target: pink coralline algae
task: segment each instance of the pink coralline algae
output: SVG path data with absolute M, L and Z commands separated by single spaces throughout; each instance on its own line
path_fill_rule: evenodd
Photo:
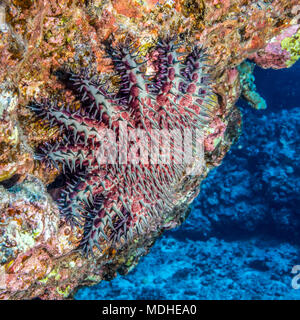
M 148 61 L 141 61 L 132 45 L 113 47 L 107 44 L 107 51 L 113 62 L 116 71 L 120 78 L 118 93 L 111 92 L 93 78 L 88 78 L 86 74 L 75 74 L 63 71 L 58 72 L 59 76 L 81 101 L 81 108 L 59 107 L 57 103 L 33 103 L 29 106 L 38 116 L 47 120 L 50 126 L 58 125 L 64 133 L 62 140 L 54 144 L 39 146 L 36 157 L 51 166 L 62 165 L 66 185 L 58 201 L 62 216 L 73 225 L 84 225 L 84 234 L 79 246 L 87 256 L 96 247 L 102 252 L 102 244 L 121 245 L 133 239 L 135 234 L 140 234 L 145 230 L 150 228 L 151 221 L 161 219 L 161 215 L 173 210 L 176 202 L 174 190 L 188 169 L 189 163 L 182 162 L 184 155 L 176 143 L 175 138 L 185 134 L 186 129 L 202 130 L 210 118 L 209 106 L 213 104 L 211 90 L 208 77 L 204 50 L 196 45 L 183 61 L 174 40 L 160 40 L 156 48 L 155 73 L 147 78 L 141 68 Z M 167 140 L 167 132 L 172 133 L 171 143 L 170 162 L 164 160 L 163 150 L 159 149 L 157 163 L 152 159 L 148 162 L 151 147 L 161 148 L 161 143 Z M 124 150 L 126 135 L 129 142 L 128 151 Z M 120 152 L 124 158 L 116 160 L 115 155 Z M 140 144 L 138 150 L 132 147 L 133 142 Z M 159 130 L 163 130 L 164 137 L 156 135 Z M 131 161 L 130 156 L 137 156 L 137 162 Z M 99 156 L 102 151 L 105 156 L 105 161 Z M 125 124 L 128 133 L 122 132 Z M 109 129 L 110 136 L 106 135 L 105 129 Z
M 216 116 L 211 123 L 209 128 L 207 131 L 207 136 L 205 140 L 204 141 L 204 146 L 206 151 L 211 152 L 215 149 L 217 144 L 221 141 L 224 136 L 224 133 L 226 129 L 226 125 L 222 122 L 218 116 Z
M 281 34 L 274 38 L 268 43 L 264 49 L 259 51 L 248 58 L 255 60 L 253 61 L 263 68 L 268 68 L 279 69 L 289 67 L 288 62 L 291 58 L 291 54 L 283 47 L 282 42 L 284 39 L 289 38 L 296 34 L 299 28 L 299 25 L 293 25 L 288 28 L 284 30 Z

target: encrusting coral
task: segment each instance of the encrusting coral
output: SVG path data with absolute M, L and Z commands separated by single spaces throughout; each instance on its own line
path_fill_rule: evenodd
M 258 109 L 266 109 L 267 105 L 265 99 L 257 92 L 255 82 L 254 84 L 255 78 L 253 74 L 255 64 L 248 61 L 246 61 L 244 62 L 238 66 L 238 70 L 240 75 L 241 93 L 243 97 L 247 100 L 252 107 Z
M 274 37 L 265 47 L 249 57 L 254 60 L 256 64 L 257 64 L 263 68 L 272 68 L 277 69 L 290 67 L 299 59 L 300 53 L 299 43 L 300 29 L 300 24 L 294 24 L 289 27 L 281 32 L 278 36 Z

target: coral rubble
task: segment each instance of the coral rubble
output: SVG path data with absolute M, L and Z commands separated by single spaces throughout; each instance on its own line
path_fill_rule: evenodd
M 212 168 L 219 165 L 240 131 L 241 121 L 240 113 L 235 104 L 241 93 L 251 93 L 251 84 L 241 86 L 239 65 L 248 57 L 257 61 L 267 61 L 266 66 L 289 66 L 299 57 L 298 26 L 298 0 L 277 0 L 272 2 L 243 0 L 231 1 L 184 1 L 180 0 L 162 1 L 67 0 L 31 1 L 0 1 L 0 82 L 0 200 L 1 273 L 0 284 L 0 299 L 19 299 L 39 297 L 43 299 L 64 299 L 72 296 L 79 285 L 89 285 L 129 272 L 147 252 L 164 230 L 180 225 L 188 214 L 188 206 L 199 192 L 200 183 Z M 96 162 L 92 150 L 100 147 L 99 130 L 101 126 L 118 133 L 117 121 L 123 118 L 134 128 L 144 128 L 148 133 L 162 122 L 168 123 L 167 128 L 188 126 L 200 127 L 203 132 L 204 160 L 202 173 L 190 179 L 185 168 L 153 167 L 146 179 L 147 167 L 130 169 L 119 166 L 106 166 L 104 172 Z M 281 48 L 275 56 L 267 54 L 274 38 L 279 40 Z M 165 35 L 180 35 L 182 42 L 177 50 Z M 149 183 L 154 192 L 144 193 L 143 183 Z M 132 48 L 135 52 L 127 50 L 128 38 L 132 41 Z M 202 48 L 206 48 L 207 58 L 202 59 Z M 162 200 L 159 206 L 152 196 Z M 77 250 L 78 246 L 84 249 L 85 255 Z M 37 118 L 27 105 L 41 117 Z M 208 75 L 201 75 L 205 68 Z M 100 243 L 100 250 L 93 250 Z

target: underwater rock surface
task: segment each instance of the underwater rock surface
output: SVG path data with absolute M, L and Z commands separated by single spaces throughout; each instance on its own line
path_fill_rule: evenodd
M 255 239 L 239 240 L 234 242 L 213 238 L 206 241 L 186 239 L 182 241 L 169 236 L 158 240 L 148 256 L 143 259 L 133 272 L 124 277 L 119 276 L 110 282 L 103 282 L 98 285 L 84 289 L 80 289 L 76 295 L 76 299 L 98 300 L 105 299 L 142 299 L 198 299 L 202 300 L 211 299 L 299 299 L 299 292 L 291 288 L 291 268 L 300 261 L 296 258 L 300 251 L 288 243 Z
M 300 182 L 299 159 L 300 155 L 299 144 L 300 134 L 299 85 L 300 63 L 298 62 L 291 69 L 278 72 L 254 69 L 257 87 L 268 103 L 268 108 L 264 110 L 251 109 L 242 99 L 238 102 L 243 114 L 242 134 L 236 144 L 232 147 L 219 167 L 211 171 L 201 186 L 201 192 L 193 204 L 190 215 L 180 228 L 166 233 L 155 245 L 134 271 L 123 277 L 119 276 L 110 283 L 104 282 L 93 287 L 81 289 L 76 295 L 76 299 L 300 299 L 300 292 L 291 287 L 292 276 L 291 271 L 293 266 L 300 263 L 300 227 L 299 204 Z M 265 84 L 269 78 L 275 83 L 281 82 L 281 92 L 275 94 L 272 88 Z M 283 99 L 286 107 L 278 107 Z

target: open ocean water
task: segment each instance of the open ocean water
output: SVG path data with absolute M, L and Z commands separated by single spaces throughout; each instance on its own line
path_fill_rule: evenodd
M 293 267 L 300 264 L 300 168 L 300 60 L 289 69 L 277 70 L 264 70 L 257 67 L 254 73 L 258 92 L 264 97 L 268 105 L 267 110 L 254 110 L 242 99 L 238 103 L 243 113 L 243 127 L 241 136 L 225 157 L 221 166 L 213 170 L 202 184 L 200 195 L 192 206 L 192 212 L 183 225 L 176 229 L 165 233 L 155 244 L 148 255 L 142 258 L 137 267 L 126 276 L 119 276 L 111 282 L 104 281 L 98 285 L 80 289 L 74 298 L 95 300 L 102 299 L 281 299 L 300 299 L 300 290 L 295 279 L 292 286 L 292 280 L 296 275 L 291 272 Z

